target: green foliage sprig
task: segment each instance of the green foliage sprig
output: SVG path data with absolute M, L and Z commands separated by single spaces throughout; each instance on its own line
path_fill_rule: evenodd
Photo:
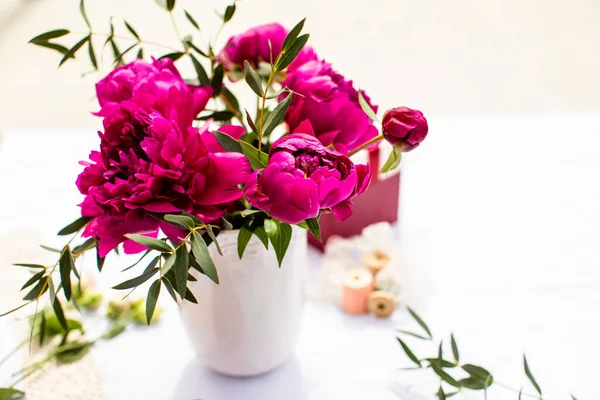
M 436 356 L 424 358 L 418 357 L 412 349 L 405 343 L 406 338 L 410 338 L 434 343 L 434 338 L 428 326 L 420 316 L 410 308 L 406 309 L 423 332 L 417 332 L 406 330 L 398 330 L 399 336 L 397 340 L 406 356 L 416 366 L 403 369 L 414 370 L 431 370 L 440 380 L 440 385 L 435 395 L 440 400 L 448 399 L 464 390 L 483 391 L 487 400 L 487 389 L 494 384 L 516 392 L 519 400 L 524 397 L 535 398 L 543 400 L 541 388 L 535 379 L 529 367 L 526 356 L 523 354 L 523 365 L 524 373 L 538 395 L 524 394 L 522 388 L 518 390 L 495 382 L 491 373 L 483 367 L 468 363 L 461 362 L 458 345 L 453 334 L 450 335 L 450 342 L 452 358 L 447 360 L 444 356 L 444 344 L 442 339 L 436 347 L 437 351 Z M 572 394 L 571 400 L 577 400 Z

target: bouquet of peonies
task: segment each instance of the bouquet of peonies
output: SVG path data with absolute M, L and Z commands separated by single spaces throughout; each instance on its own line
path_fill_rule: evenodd
M 218 247 L 218 233 L 223 230 L 239 229 L 238 252 L 240 257 L 253 234 L 267 247 L 271 244 L 280 265 L 290 241 L 293 223 L 319 236 L 319 216 L 331 212 L 340 222 L 352 214 L 353 199 L 368 188 L 371 176 L 370 165 L 355 165 L 350 157 L 358 151 L 376 146 L 383 138 L 395 146 L 383 171 L 398 167 L 401 153 L 415 149 L 427 134 L 427 123 L 421 112 L 402 107 L 385 112 L 379 134 L 377 108 L 367 96 L 306 45 L 310 35 L 302 33 L 304 20 L 289 31 L 277 23 L 258 26 L 229 39 L 221 51 L 215 52 L 211 43 L 199 45 L 192 35 L 180 37 L 181 48 L 164 55 L 144 59 L 145 42 L 130 24 L 123 22 L 130 36 L 117 35 L 111 19 L 109 34 L 98 34 L 92 29 L 82 0 L 81 12 L 90 32 L 69 49 L 55 41 L 71 33 L 65 29 L 50 31 L 33 38 L 30 42 L 62 53 L 61 65 L 80 54 L 85 46 L 93 68 L 100 69 L 93 38 L 103 36 L 114 57 L 114 69 L 95 86 L 100 109 L 94 114 L 102 118 L 99 148 L 92 151 L 76 183 L 84 198 L 81 206 L 81 218 L 64 228 L 59 235 L 75 235 L 59 252 L 59 259 L 53 266 L 22 264 L 39 270 L 27 284 L 26 302 L 38 301 L 47 291 L 58 317 L 64 321 L 56 295 L 61 286 L 67 301 L 71 298 L 71 275 L 78 276 L 75 259 L 95 247 L 100 270 L 108 253 L 121 247 L 126 254 L 144 252 L 142 258 L 154 255 L 142 275 L 117 285 L 115 289 L 132 289 L 158 275 L 148 292 L 147 317 L 150 322 L 162 283 L 173 298 L 195 301 L 187 287 L 188 269 L 193 267 L 218 284 L 218 273 L 207 247 L 213 244 Z M 241 107 L 230 88 L 242 80 L 257 96 L 256 111 Z M 185 81 L 174 63 L 190 62 L 198 76 Z M 234 2 L 222 15 L 223 26 L 232 18 L 237 8 Z M 159 2 L 172 17 L 175 0 Z M 185 10 L 191 30 L 199 31 L 199 23 Z M 73 247 L 72 240 L 80 236 L 87 240 Z M 123 52 L 117 39 L 131 42 Z M 60 278 L 60 284 L 52 282 L 55 271 Z

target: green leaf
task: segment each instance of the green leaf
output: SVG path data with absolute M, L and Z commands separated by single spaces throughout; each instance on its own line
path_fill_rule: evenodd
M 192 251 L 196 260 L 199 264 L 204 272 L 211 280 L 217 284 L 219 283 L 218 274 L 214 262 L 211 257 L 207 246 L 203 238 L 195 231 L 194 231 L 192 235 Z
M 282 46 L 282 50 L 287 50 L 294 42 L 303 28 L 306 18 L 304 18 L 290 31 L 284 40 Z
M 266 232 L 264 226 L 256 226 L 253 230 L 254 235 L 256 235 L 263 244 L 268 251 L 268 242 L 269 242 L 267 233 Z
M 64 46 L 59 44 L 47 42 L 42 42 L 38 43 L 32 43 L 38 46 L 55 50 L 62 54 L 63 56 L 68 53 L 68 49 Z M 74 58 L 73 54 L 72 56 L 71 54 L 71 58 Z
M 205 52 L 198 47 L 190 40 L 186 40 L 185 42 L 184 40 L 184 45 L 190 47 L 194 50 L 199 54 L 206 58 L 210 58 Z
M 451 345 L 454 358 L 454 359 L 458 364 L 459 360 L 459 353 L 457 345 L 454 337 L 452 333 L 451 335 Z
M 184 13 L 189 22 L 199 31 L 201 30 L 199 25 L 189 12 L 186 10 L 184 10 Z
M 472 390 L 483 390 L 488 388 L 493 382 L 493 377 L 488 371 L 481 367 L 475 365 L 469 364 L 462 365 L 462 369 L 470 375 L 468 378 L 462 379 L 458 382 L 463 386 Z
M 292 99 L 292 95 L 291 93 L 286 96 L 286 98 L 280 102 L 269 116 L 266 121 L 264 129 L 264 135 L 268 135 L 283 121 L 286 111 L 287 111 Z
M 359 89 L 358 93 L 358 97 L 361 108 L 370 119 L 375 122 L 378 122 L 379 120 L 375 112 L 371 107 L 366 100 L 363 95 L 363 91 Z
M 39 339 L 38 343 L 41 347 L 44 343 L 47 328 L 46 325 L 46 315 L 43 311 L 41 314 L 40 326 L 39 333 Z
M 219 96 L 221 92 L 223 87 L 224 69 L 223 65 L 222 64 L 218 64 L 216 68 L 214 69 L 213 76 L 211 83 L 214 92 L 213 93 L 213 97 L 215 97 Z
M 174 288 L 169 279 L 167 278 L 168 279 L 163 279 L 161 280 L 168 292 L 175 302 L 178 302 L 177 296 L 176 296 Z
M 288 224 L 283 222 L 270 219 L 271 220 L 265 220 L 265 229 L 275 251 L 279 266 L 280 268 L 291 240 L 292 232 L 292 227 Z
M 96 242 L 95 238 L 91 237 L 93 238 L 88 238 L 84 243 L 77 246 L 73 249 L 73 254 L 75 255 L 79 255 L 84 253 L 84 252 L 93 248 L 96 246 Z
M 64 55 L 59 64 L 59 67 L 63 65 L 65 62 L 71 58 L 74 58 L 75 54 L 87 41 L 91 39 L 91 36 L 88 35 L 75 44 L 72 48 L 68 50 L 68 52 Z
M 255 134 L 258 134 L 258 130 L 255 124 L 247 110 L 245 110 L 246 115 L 246 119 L 250 127 Z
M 264 94 L 261 79 L 259 75 L 251 66 L 248 61 L 244 61 L 245 71 L 245 79 L 247 83 L 254 92 L 256 94 L 261 98 Z
M 224 217 L 226 216 L 222 216 L 221 221 L 222 221 L 223 229 L 226 230 L 233 230 L 233 225 Z
M 61 326 L 64 330 L 68 332 L 69 331 L 69 327 L 66 319 L 64 313 L 63 309 L 59 300 L 57 299 L 56 298 L 52 305 L 55 314 Z
M 100 257 L 100 250 L 97 248 L 96 258 L 98 271 L 101 272 L 106 258 Z
M 177 258 L 175 262 L 174 270 L 175 276 L 175 288 L 182 298 L 184 297 L 186 290 L 187 281 L 189 265 L 189 255 L 186 246 L 181 246 L 176 253 Z
M 199 84 L 201 86 L 205 86 L 210 84 L 210 80 L 204 68 L 200 62 L 190 53 L 188 53 L 193 65 L 198 78 Z
M 39 264 L 20 263 L 16 263 L 12 265 L 14 266 L 18 266 L 22 267 L 39 269 L 43 269 L 47 268 L 43 265 Z M 60 250 L 57 251 L 60 252 Z
M 175 5 L 175 0 L 166 0 L 167 8 L 168 11 L 172 11 L 174 9 Z
M 54 304 L 56 297 L 56 289 L 55 289 L 52 276 L 49 276 L 48 279 L 48 287 L 50 302 L 52 304 Z
M 278 58 L 278 60 L 275 64 L 275 70 L 280 71 L 284 69 L 292 63 L 296 58 L 299 53 L 307 42 L 310 36 L 309 34 L 304 34 L 296 39 L 290 47 L 286 50 L 282 50 L 282 52 Z
M 58 30 L 54 30 L 43 33 L 31 39 L 28 43 L 40 45 L 40 44 L 47 43 L 49 40 L 57 38 L 62 37 L 69 34 L 70 32 L 69 30 L 65 29 L 56 29 Z
M 149 248 L 136 262 L 128 267 L 127 267 L 120 272 L 123 272 L 127 271 L 138 265 L 151 251 Z
M 172 61 L 176 61 L 182 57 L 185 53 L 181 52 L 172 52 L 159 57 L 159 61 L 161 59 L 166 59 L 164 58 L 171 59 Z
M 266 167 L 268 162 L 268 154 L 265 153 L 259 150 L 248 143 L 243 141 L 238 141 L 241 147 L 243 153 L 249 161 L 252 168 L 254 170 L 262 169 Z
M 130 289 L 138 286 L 145 282 L 158 272 L 159 272 L 159 268 L 154 268 L 136 277 L 129 280 L 123 282 L 113 287 L 113 289 L 122 290 Z
M 572 400 L 577 400 L 575 396 L 571 394 L 570 395 Z
M 399 333 L 405 334 L 422 340 L 432 340 L 428 337 L 426 337 L 416 333 L 404 330 L 398 330 Z
M 420 316 L 409 307 L 407 307 L 407 309 L 415 321 L 420 325 L 422 329 L 426 332 L 430 339 L 432 338 L 432 335 L 430 330 L 423 320 L 419 317 Z
M 37 300 L 47 289 L 47 277 L 43 277 L 45 278 L 40 279 L 36 285 L 31 290 L 31 291 L 22 299 L 26 301 L 33 300 Z
M 195 227 L 194 221 L 191 217 L 184 215 L 172 214 L 168 214 L 164 216 L 164 220 L 176 226 L 180 227 L 184 229 L 191 229 Z
M 237 249 L 239 258 L 242 259 L 243 255 L 248 243 L 252 236 L 253 232 L 249 229 L 250 223 L 246 222 L 240 229 L 238 234 Z
M 39 272 L 38 272 L 31 277 L 22 287 L 20 290 L 24 290 L 26 288 L 30 286 L 34 283 L 40 280 L 45 273 L 46 271 L 44 270 Z
M 210 238 L 211 238 L 217 249 L 218 253 L 222 256 L 223 254 L 222 250 L 218 242 L 215 234 L 211 225 L 206 225 L 206 230 Z
M 405 353 L 409 358 L 413 362 L 420 367 L 422 367 L 422 366 L 420 361 L 405 343 L 399 338 L 397 338 L 398 343 L 399 342 Z
M 210 114 L 201 116 L 196 118 L 196 120 L 207 120 L 212 119 L 216 121 L 228 121 L 232 119 L 235 115 L 235 114 L 228 110 L 225 110 L 221 111 L 216 111 Z
M 450 375 L 443 370 L 443 368 L 436 364 L 431 364 L 430 367 L 443 381 L 455 387 L 460 388 L 461 384 L 458 382 Z
M 68 301 L 71 299 L 71 282 L 70 275 L 75 266 L 74 260 L 70 249 L 68 245 L 63 249 L 59 262 L 59 267 L 61 279 L 62 284 L 65 297 Z
M 438 400 L 446 400 L 446 395 L 443 390 L 443 389 L 441 385 L 440 386 L 437 393 Z
M 89 350 L 93 345 L 93 342 L 72 342 L 65 345 L 59 347 L 56 352 L 56 357 L 59 362 L 66 363 L 72 363 L 80 360 L 86 355 Z
M 161 240 L 142 235 L 134 234 L 126 234 L 125 237 L 137 243 L 152 249 L 163 252 L 168 252 L 170 253 L 174 251 L 168 244 Z
M 524 365 L 524 369 L 527 376 L 530 381 L 540 395 L 542 395 L 542 392 L 540 387 L 533 376 L 530 369 L 525 355 L 523 355 Z
M 25 392 L 12 388 L 0 388 L 0 400 L 17 400 L 24 399 L 25 397 Z
M 91 38 L 90 39 L 88 42 L 88 52 L 90 60 L 95 70 L 98 70 L 98 64 L 96 56 L 94 51 L 93 44 Z
M 225 23 L 229 22 L 232 18 L 236 10 L 236 4 L 235 2 L 231 5 L 227 6 L 227 7 L 224 14 L 223 21 Z
M 0 317 L 2 317 L 10 314 L 30 304 L 33 300 L 26 303 L 22 304 L 19 306 L 15 308 L 10 310 L 10 311 L 0 314 Z
M 382 168 L 381 173 L 385 173 L 392 170 L 396 168 L 400 165 L 402 154 L 399 150 L 394 147 L 388 158 L 386 162 Z
M 140 47 L 136 56 L 136 58 L 141 59 L 145 58 L 144 57 L 144 52 L 143 48 Z
M 161 271 L 161 276 L 165 276 L 171 269 L 176 263 L 177 259 L 177 253 L 173 253 L 167 258 L 165 264 L 162 266 Z M 151 270 L 150 265 L 149 265 L 147 269 L 147 271 Z
M 139 35 L 136 31 L 128 22 L 124 20 L 124 23 L 127 29 L 136 39 L 141 40 L 140 36 Z
M 197 300 L 190 290 L 188 289 L 186 292 L 184 299 L 187 300 L 192 303 L 197 304 L 198 304 L 198 302 Z
M 123 57 L 127 54 L 137 46 L 139 45 L 139 43 L 135 43 L 126 49 L 126 50 L 119 54 L 117 54 L 116 53 L 118 53 L 118 49 L 114 41 L 111 41 L 111 46 L 113 46 L 113 53 L 115 53 L 115 58 L 114 62 L 112 63 L 115 65 L 121 65 L 123 62 Z
M 441 368 L 454 368 L 458 366 L 454 363 L 443 359 L 435 358 L 427 358 L 423 360 L 430 362 L 428 363 L 433 364 Z
M 157 302 L 160 292 L 161 284 L 161 280 L 155 280 L 149 288 L 146 300 L 146 319 L 149 326 L 156 307 Z
M 321 242 L 322 242 L 322 240 L 320 230 L 320 226 L 317 218 L 310 218 L 312 219 L 308 219 L 305 221 L 307 224 L 308 228 L 313 235 Z
M 229 107 L 231 107 L 235 112 L 238 116 L 242 114 L 241 113 L 239 102 L 234 94 L 227 87 L 223 87 L 222 92 L 223 95 L 229 104 L 228 108 Z
M 61 250 L 54 248 L 41 244 L 40 243 L 40 247 L 45 250 L 56 253 L 61 253 Z M 22 264 L 14 264 L 17 265 L 24 265 Z
M 90 221 L 93 219 L 90 217 L 81 217 L 76 220 L 65 227 L 58 232 L 57 235 L 62 236 L 69 235 L 79 231 L 82 228 Z
M 228 152 L 234 152 L 243 153 L 241 147 L 240 142 L 227 134 L 220 132 L 218 130 L 213 132 L 215 138 L 224 149 Z
M 88 28 L 91 30 L 91 25 L 86 13 L 85 9 L 84 0 L 81 0 L 80 3 L 80 12 Z

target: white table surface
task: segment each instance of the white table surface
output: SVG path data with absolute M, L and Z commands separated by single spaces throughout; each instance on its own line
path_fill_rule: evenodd
M 406 157 L 403 172 L 400 233 L 401 244 L 430 279 L 417 308 L 437 334 L 455 332 L 463 358 L 490 368 L 496 379 L 517 388 L 526 384 L 521 365 L 521 354 L 525 350 L 535 375 L 549 399 L 566 399 L 571 391 L 580 399 L 600 398 L 600 389 L 596 382 L 600 352 L 600 112 L 577 112 L 560 114 L 504 115 L 463 118 L 430 118 L 431 136 L 421 148 Z M 229 378 L 207 371 L 189 348 L 174 305 L 164 300 L 165 315 L 155 328 L 138 328 L 93 349 L 108 399 L 278 399 L 422 399 L 417 393 L 429 393 L 429 384 L 436 385 L 430 374 L 397 370 L 410 364 L 395 341 L 394 327 L 406 327 L 410 318 L 401 310 L 390 320 L 345 316 L 332 304 L 309 302 L 294 358 L 273 372 L 250 380 Z M 73 183 L 80 169 L 77 164 L 98 142 L 92 130 L 72 132 L 3 131 L 0 146 L 0 235 L 34 231 L 52 243 L 52 233 L 77 216 L 80 197 Z M 0 356 L 16 342 L 6 319 L 0 319 Z M 516 394 L 497 389 L 489 399 L 516 398 Z M 104 278 L 107 285 L 121 279 L 110 270 Z M 308 269 L 318 268 L 319 256 L 312 252 Z M 10 372 L 0 368 L 0 387 Z

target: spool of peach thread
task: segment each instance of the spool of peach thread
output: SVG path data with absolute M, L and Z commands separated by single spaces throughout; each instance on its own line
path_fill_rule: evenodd
M 344 311 L 350 314 L 363 314 L 367 312 L 368 308 L 368 296 L 373 290 L 373 278 L 371 274 L 368 270 L 357 269 L 348 271 L 342 283 L 342 301 L 341 306 Z

